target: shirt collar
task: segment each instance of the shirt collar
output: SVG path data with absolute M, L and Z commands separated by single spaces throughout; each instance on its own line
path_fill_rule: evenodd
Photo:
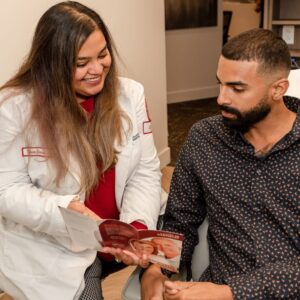
M 296 119 L 293 125 L 292 130 L 277 143 L 275 145 L 272 149 L 267 155 L 276 151 L 284 149 L 288 147 L 292 144 L 300 139 L 300 99 L 294 97 L 288 96 L 284 96 L 284 102 L 287 108 L 297 114 Z M 244 137 L 242 133 L 236 130 L 228 129 L 230 128 L 225 127 L 225 133 L 230 140 L 231 138 L 234 145 L 235 145 L 235 149 L 240 149 L 243 153 L 253 154 L 253 147 Z

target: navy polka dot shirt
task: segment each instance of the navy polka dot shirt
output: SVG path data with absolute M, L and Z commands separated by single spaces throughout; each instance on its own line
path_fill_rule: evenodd
M 183 147 L 172 178 L 171 189 L 164 219 L 164 229 L 184 233 L 185 237 L 183 248 L 181 265 L 188 265 L 191 260 L 193 250 L 198 241 L 197 228 L 207 216 L 209 224 L 208 236 L 210 265 L 202 275 L 199 281 L 209 281 L 230 286 L 235 299 L 300 299 L 300 109 L 298 110 L 299 99 L 285 96 L 285 102 L 288 108 L 298 113 L 293 129 L 269 150 L 263 157 L 255 155 L 254 148 L 237 132 L 231 130 L 224 126 L 220 115 L 202 120 L 193 126 Z

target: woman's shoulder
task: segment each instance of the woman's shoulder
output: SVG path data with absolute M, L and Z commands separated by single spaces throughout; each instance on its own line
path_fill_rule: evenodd
M 120 94 L 131 95 L 131 96 L 136 94 L 139 95 L 144 93 L 144 88 L 142 84 L 130 78 L 124 77 L 118 77 L 119 81 Z
M 31 95 L 31 91 L 27 91 L 19 89 L 10 88 L 6 88 L 0 91 L 0 104 L 7 106 L 16 105 L 21 105 L 25 103 L 28 104 L 29 101 L 30 103 Z
M 10 88 L 6 88 L 0 91 L 0 108 L 7 110 L 12 112 L 21 110 L 23 113 L 27 110 L 28 110 L 31 104 L 31 92 L 18 89 Z

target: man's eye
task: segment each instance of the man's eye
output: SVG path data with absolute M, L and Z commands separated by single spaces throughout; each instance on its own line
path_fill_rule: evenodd
M 233 87 L 233 90 L 238 93 L 244 92 L 244 89 Z

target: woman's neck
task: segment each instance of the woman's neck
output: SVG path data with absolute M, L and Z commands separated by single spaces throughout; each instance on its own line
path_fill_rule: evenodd
M 94 96 L 87 96 L 79 94 L 76 94 L 77 102 L 80 103 L 85 102 L 83 101 L 94 99 Z

